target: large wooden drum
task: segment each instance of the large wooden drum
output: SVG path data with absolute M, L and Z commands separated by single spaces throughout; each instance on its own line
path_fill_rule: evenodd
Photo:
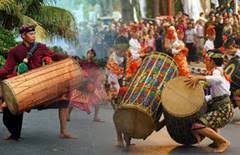
M 2 106 L 3 102 L 2 89 L 0 85 L 0 108 Z
M 137 73 L 132 80 L 128 90 L 119 106 L 114 115 L 114 122 L 118 130 L 129 136 L 133 138 L 145 139 L 154 131 L 155 127 L 155 121 L 158 121 L 162 113 L 161 102 L 161 93 L 165 83 L 178 75 L 178 70 L 176 64 L 172 58 L 162 53 L 152 53 L 145 58 Z
M 82 73 L 78 62 L 71 58 L 66 59 L 40 68 L 32 70 L 28 72 L 12 78 L 2 81 L 1 84 L 3 91 L 3 98 L 9 109 L 13 114 L 17 114 L 22 112 L 33 108 L 43 104 L 48 104 L 48 102 L 56 99 L 60 97 L 64 94 L 76 88 L 78 88 L 81 82 L 81 77 Z
M 162 103 L 164 111 L 164 117 L 166 121 L 166 126 L 169 133 L 171 137 L 172 138 L 177 142 L 181 144 L 189 145 L 197 143 L 197 140 L 193 134 L 191 128 L 193 123 L 205 112 L 206 108 L 204 102 L 204 92 L 202 87 L 199 83 L 195 88 L 192 88 L 188 87 L 184 81 L 188 80 L 187 79 L 186 77 L 178 77 L 172 80 L 171 80 L 166 84 L 164 89 L 162 93 Z

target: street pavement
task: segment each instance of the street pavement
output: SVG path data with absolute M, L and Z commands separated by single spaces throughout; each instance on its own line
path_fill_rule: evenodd
M 96 123 L 92 121 L 92 116 L 76 109 L 74 109 L 69 126 L 69 130 L 79 138 L 77 139 L 68 140 L 58 139 L 59 130 L 58 115 L 58 110 L 47 110 L 41 111 L 33 110 L 29 113 L 25 113 L 22 134 L 23 139 L 19 142 L 2 140 L 8 134 L 3 124 L 0 124 L 0 155 L 74 155 L 156 155 L 154 154 L 165 155 L 195 154 L 199 155 L 214 154 L 206 147 L 211 141 L 206 139 L 198 145 L 191 147 L 184 147 L 174 142 L 169 136 L 165 128 L 158 133 L 154 133 L 144 141 L 142 140 L 133 140 L 134 145 L 128 150 L 118 148 L 114 146 L 116 138 L 115 132 L 112 119 L 113 111 L 110 105 L 101 107 L 100 116 L 106 122 L 102 123 Z M 223 154 L 230 155 L 238 155 L 240 152 L 240 145 L 239 141 L 240 137 L 240 127 L 232 123 L 221 130 L 222 134 L 231 141 L 231 147 Z M 234 119 L 240 119 L 240 113 L 236 110 Z M 0 117 L 2 117 L 1 113 Z

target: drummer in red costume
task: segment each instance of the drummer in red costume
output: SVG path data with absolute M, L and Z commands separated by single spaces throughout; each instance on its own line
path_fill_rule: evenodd
M 70 115 L 72 110 L 74 106 L 79 109 L 88 113 L 92 113 L 92 107 L 94 107 L 95 111 L 93 121 L 98 122 L 103 122 L 99 117 L 100 104 L 103 102 L 106 102 L 107 98 L 108 98 L 106 93 L 102 86 L 103 86 L 102 83 L 104 83 L 104 75 L 101 71 L 100 67 L 94 62 L 94 58 L 96 57 L 96 53 L 94 49 L 91 49 L 87 51 L 87 59 L 85 60 L 80 60 L 79 58 L 79 63 L 85 74 L 83 78 L 82 86 L 77 90 L 72 91 L 69 96 L 70 104 L 72 107 L 69 108 L 69 114 L 68 119 L 70 122 Z
M 23 72 L 17 69 L 21 68 L 19 65 L 26 62 L 25 71 L 37 68 L 43 66 L 43 61 L 50 58 L 55 61 L 58 61 L 67 58 L 68 56 L 55 53 L 51 51 L 43 44 L 34 42 L 36 38 L 35 35 L 35 25 L 24 25 L 20 27 L 20 32 L 23 42 L 15 47 L 10 49 L 5 65 L 0 70 L 0 79 L 3 80 L 17 75 L 18 74 Z M 4 124 L 10 133 L 10 136 L 5 139 L 8 140 L 19 140 L 21 137 L 21 133 L 23 117 L 23 113 L 18 115 L 13 115 L 9 110 L 6 105 L 3 105 L 3 120 Z M 57 103 L 50 105 L 49 108 L 59 108 L 60 131 L 60 138 L 74 138 L 67 130 L 67 120 L 68 106 L 68 102 L 61 101 L 58 105 Z

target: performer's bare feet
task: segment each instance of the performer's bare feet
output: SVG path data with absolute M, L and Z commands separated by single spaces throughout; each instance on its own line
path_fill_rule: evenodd
M 4 101 L 0 106 L 0 108 L 1 110 L 7 107 L 7 105 Z
M 125 134 L 124 135 L 124 140 L 126 144 L 127 149 L 131 144 L 131 138 Z
M 9 135 L 6 139 L 5 137 L 4 140 L 9 140 L 18 141 L 22 138 L 20 137 L 21 138 L 16 138 L 10 135 L 10 137 Z
M 240 125 L 240 121 L 237 121 L 233 123 L 236 125 Z
M 72 135 L 68 133 L 61 133 L 59 137 L 62 139 L 77 139 L 77 137 Z
M 209 143 L 208 147 L 215 148 L 218 146 L 216 142 L 214 142 L 210 144 Z
M 116 147 L 120 147 L 120 148 L 124 147 L 124 144 L 122 140 L 117 140 L 116 144 L 115 145 Z
M 230 142 L 228 141 L 224 142 L 219 144 L 218 145 L 214 150 L 214 152 L 218 153 L 222 153 L 223 152 L 230 146 Z
M 103 123 L 104 121 L 98 118 L 94 118 L 93 121 L 96 122 Z

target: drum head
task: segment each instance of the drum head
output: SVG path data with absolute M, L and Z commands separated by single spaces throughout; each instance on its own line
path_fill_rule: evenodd
M 168 112 L 170 114 L 176 117 L 185 117 L 190 116 L 194 114 L 200 110 L 204 103 L 204 92 L 202 87 L 199 83 L 195 88 L 188 87 L 185 82 L 188 79 L 185 77 L 178 77 L 176 78 L 171 80 L 166 84 L 164 88 L 161 96 L 162 98 L 162 102 L 164 110 Z
M 140 139 L 145 139 L 154 131 L 155 127 L 154 121 L 153 120 L 151 116 L 150 116 L 145 112 L 140 109 L 133 107 L 129 106 L 131 107 L 122 107 L 118 109 L 117 110 L 114 114 L 113 120 L 117 129 L 118 130 L 129 136 L 133 138 Z
M 5 79 L 1 84 L 1 85 L 3 92 L 2 92 L 3 94 L 4 102 L 7 104 L 8 108 L 12 114 L 16 115 L 17 113 L 18 115 L 18 108 L 17 101 L 15 97 L 15 93 L 12 90 L 14 89 L 11 89 L 11 87 Z

